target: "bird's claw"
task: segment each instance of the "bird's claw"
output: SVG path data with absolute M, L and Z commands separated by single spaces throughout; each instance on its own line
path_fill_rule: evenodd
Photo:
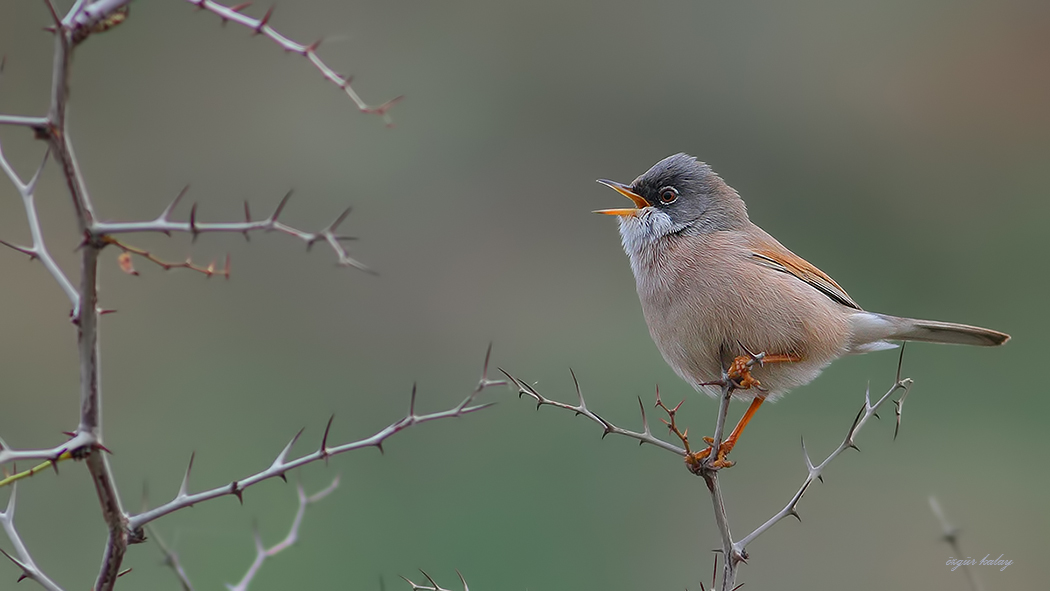
M 703 441 L 709 445 L 706 449 L 691 454 L 687 454 L 685 462 L 692 473 L 698 474 L 705 469 L 719 469 L 732 467 L 735 463 L 725 458 L 734 447 L 735 441 L 723 441 L 713 459 L 711 457 L 714 441 L 711 437 L 702 437 Z

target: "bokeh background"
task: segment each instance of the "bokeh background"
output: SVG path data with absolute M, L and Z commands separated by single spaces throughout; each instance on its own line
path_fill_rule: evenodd
M 214 487 L 266 467 L 298 428 L 307 427 L 297 452 L 311 451 L 334 411 L 333 441 L 361 438 L 401 416 L 416 381 L 423 411 L 451 407 L 474 387 L 489 342 L 494 361 L 550 396 L 572 400 L 571 366 L 597 413 L 637 428 L 638 397 L 650 405 L 656 383 L 669 401 L 686 398 L 682 419 L 695 435 L 711 430 L 716 405 L 673 376 L 648 337 L 613 220 L 589 212 L 626 203 L 593 179 L 630 180 L 667 154 L 685 150 L 708 162 L 747 199 L 754 221 L 830 274 L 869 310 L 987 325 L 1014 334 L 1010 346 L 996 350 L 920 345 L 908 347 L 904 373 L 916 379 L 896 442 L 890 409 L 801 501 L 802 524 L 787 520 L 753 543 L 740 579 L 751 589 L 957 589 L 966 586 L 926 501 L 935 493 L 961 531 L 962 558 L 1006 555 L 1012 567 L 976 569 L 987 589 L 1035 589 L 1050 577 L 1047 454 L 1047 222 L 1050 217 L 1050 5 L 1040 1 L 820 2 L 637 2 L 317 1 L 280 4 L 270 24 L 304 43 L 324 36 L 320 54 L 374 103 L 406 94 L 392 113 L 396 127 L 360 113 L 304 60 L 182 1 L 135 3 L 127 23 L 84 44 L 75 55 L 70 130 L 98 211 L 109 219 L 152 219 L 187 182 L 201 220 L 238 219 L 244 198 L 263 216 L 289 188 L 297 191 L 283 218 L 304 228 L 320 228 L 350 204 L 351 253 L 379 271 L 379 277 L 333 267 L 332 253 L 282 236 L 135 237 L 131 242 L 173 260 L 233 258 L 230 281 L 137 264 L 142 276 L 125 276 L 108 252 L 102 274 L 103 335 L 106 442 L 126 505 L 139 507 L 145 482 L 154 505 L 174 495 L 191 452 L 197 452 L 192 488 Z M 475 589 L 695 589 L 708 578 L 718 540 L 705 487 L 668 453 L 601 434 L 597 426 L 498 389 L 485 395 L 496 407 L 464 419 L 423 425 L 389 440 L 385 455 L 369 449 L 303 469 L 296 476 L 312 491 L 343 475 L 339 491 L 308 511 L 298 545 L 265 565 L 253 588 L 400 589 L 423 568 L 451 587 L 458 567 Z M 56 445 L 77 420 L 77 364 L 67 302 L 43 268 L 6 249 L 0 256 L 0 436 L 20 448 Z M 758 414 L 724 478 L 733 532 L 743 535 L 780 508 L 804 478 L 800 436 L 816 458 L 838 445 L 869 387 L 883 393 L 893 380 L 898 355 L 888 352 L 839 361 L 818 380 Z M 251 561 L 253 524 L 269 544 L 283 536 L 295 512 L 295 489 L 276 481 L 248 490 L 242 508 L 231 496 L 157 522 L 200 589 L 238 580 Z M 41 567 L 68 588 L 84 588 L 96 574 L 105 533 L 86 471 L 71 464 L 21 486 L 18 525 Z M 43 114 L 47 104 L 51 45 L 43 3 L 24 0 L 0 5 L 0 113 Z M 37 192 L 49 247 L 71 275 L 76 273 L 76 236 L 67 195 L 53 166 Z M 155 545 L 132 547 L 123 588 L 176 589 Z M 28 176 L 43 150 L 23 128 L 0 130 L 7 156 Z M 0 183 L 0 238 L 28 241 L 21 204 L 7 181 Z M 13 588 L 18 571 L 0 564 L 0 588 Z

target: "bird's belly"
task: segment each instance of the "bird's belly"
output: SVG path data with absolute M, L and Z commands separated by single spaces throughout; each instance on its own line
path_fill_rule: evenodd
M 692 273 L 680 278 L 676 285 L 662 286 L 650 282 L 639 294 L 652 338 L 666 361 L 678 375 L 698 389 L 714 395 L 721 390 L 717 387 L 704 387 L 699 384 L 720 380 L 724 369 L 738 356 L 754 353 L 794 355 L 800 360 L 783 363 L 767 363 L 752 370 L 771 400 L 815 378 L 827 364 L 844 353 L 845 345 L 835 334 L 847 334 L 847 330 L 836 330 L 836 323 L 846 322 L 846 315 L 827 314 L 830 299 L 804 284 L 781 283 L 778 276 L 749 290 L 732 283 L 733 279 L 702 276 Z M 751 398 L 764 392 L 753 389 L 737 391 L 737 397 Z M 829 318 L 818 325 L 804 322 L 804 318 Z M 681 294 L 687 289 L 691 296 L 674 298 L 672 294 Z

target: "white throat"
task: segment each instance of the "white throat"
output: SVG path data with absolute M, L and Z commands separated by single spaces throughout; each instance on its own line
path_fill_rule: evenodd
M 651 274 L 655 254 L 660 241 L 669 234 L 675 231 L 674 225 L 669 215 L 652 207 L 640 209 L 635 216 L 619 218 L 619 229 L 624 250 L 628 256 L 636 280 Z

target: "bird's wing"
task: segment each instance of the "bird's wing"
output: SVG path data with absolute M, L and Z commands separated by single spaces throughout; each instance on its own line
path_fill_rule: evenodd
M 751 251 L 752 259 L 757 263 L 767 267 L 793 276 L 814 287 L 835 301 L 843 305 L 860 310 L 860 306 L 830 277 L 805 260 L 786 249 L 758 248 Z

